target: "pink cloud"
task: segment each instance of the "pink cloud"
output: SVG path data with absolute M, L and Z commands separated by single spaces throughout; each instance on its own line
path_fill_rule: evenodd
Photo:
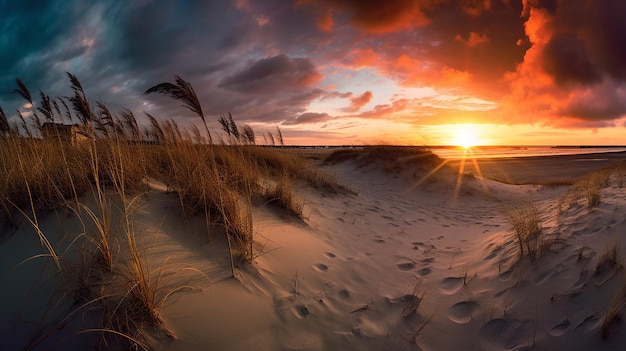
M 351 104 L 350 107 L 344 109 L 344 111 L 349 112 L 356 112 L 360 110 L 363 106 L 370 102 L 373 97 L 373 95 L 371 91 L 367 91 L 362 94 L 358 96 L 354 97 L 350 99 Z

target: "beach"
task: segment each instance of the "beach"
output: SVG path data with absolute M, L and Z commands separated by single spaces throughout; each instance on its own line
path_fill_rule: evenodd
M 333 151 L 307 153 L 307 158 L 319 169 L 334 176 L 342 187 L 334 192 L 297 182 L 294 192 L 305 203 L 301 218 L 259 202 L 251 208 L 254 221 L 253 259 L 237 265 L 232 276 L 226 238 L 216 232 L 207 238 L 203 217 L 184 218 L 178 206 L 178 196 L 166 185 L 153 180 L 146 194 L 137 199 L 137 212 L 133 219 L 141 255 L 160 278 L 157 295 L 167 297 L 157 311 L 170 335 L 147 330 L 141 344 L 153 350 L 538 350 L 618 350 L 626 343 L 625 324 L 618 322 L 626 296 L 623 259 L 626 201 L 623 188 L 626 172 L 619 164 L 626 156 L 622 153 L 475 160 L 483 177 L 471 176 L 473 161 L 466 161 L 463 174 L 459 175 L 460 161 L 449 162 L 422 150 L 385 148 L 359 149 L 333 155 Z M 62 290 L 46 257 L 27 260 L 42 251 L 34 227 L 23 220 L 0 247 L 2 290 L 0 337 L 12 346 L 23 347 L 43 333 L 52 334 L 34 349 L 60 349 L 98 345 L 97 333 L 85 332 L 79 321 L 93 315 L 75 313 L 83 317 L 63 319 Z M 42 216 L 40 226 L 60 252 L 82 228 L 74 217 L 58 210 Z M 535 231 L 523 232 L 520 224 L 535 225 Z M 589 192 L 598 191 L 597 202 L 590 203 Z M 62 328 L 45 327 L 44 320 Z

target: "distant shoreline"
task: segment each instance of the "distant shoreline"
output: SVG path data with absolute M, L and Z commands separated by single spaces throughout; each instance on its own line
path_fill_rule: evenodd
M 573 182 L 596 170 L 622 162 L 626 162 L 626 151 L 620 152 L 589 153 L 560 155 L 522 156 L 517 157 L 489 158 L 478 158 L 474 160 L 466 160 L 463 171 L 478 175 L 474 165 L 475 160 L 482 175 L 487 178 L 511 184 L 533 184 L 564 183 Z M 450 165 L 457 170 L 464 161 L 457 159 L 448 161 Z

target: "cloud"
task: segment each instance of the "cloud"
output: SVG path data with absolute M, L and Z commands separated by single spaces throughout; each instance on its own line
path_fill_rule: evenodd
M 299 58 L 291 58 L 286 55 L 282 54 L 275 56 L 261 59 L 253 63 L 248 67 L 241 71 L 231 76 L 226 77 L 218 86 L 246 93 L 277 92 L 295 88 L 300 88 L 308 86 L 320 80 L 321 76 L 316 67 L 309 59 Z
M 600 74 L 590 59 L 588 50 L 584 41 L 579 38 L 573 33 L 562 33 L 552 37 L 548 42 L 543 49 L 542 58 L 542 67 L 545 72 L 552 76 L 558 85 L 577 84 L 591 84 L 599 82 L 601 78 Z
M 470 32 L 468 37 L 469 38 L 465 39 L 459 34 L 455 37 L 455 41 L 461 42 L 470 47 L 474 47 L 481 44 L 488 42 L 489 40 L 486 34 L 483 33 L 482 35 L 475 32 Z
M 298 4 L 313 4 L 317 6 L 321 14 L 318 20 L 321 29 L 326 30 L 331 30 L 333 21 L 331 14 L 336 13 L 340 16 L 347 16 L 351 24 L 370 33 L 387 33 L 405 29 L 409 29 L 427 24 L 428 20 L 421 9 L 425 6 L 420 1 L 410 0 L 388 0 L 383 2 L 374 0 L 300 0 Z
M 394 101 L 390 104 L 381 104 L 377 105 L 371 110 L 362 112 L 356 115 L 350 116 L 352 117 L 381 119 L 390 118 L 394 116 L 394 114 L 403 112 L 408 107 L 410 100 L 406 99 L 401 99 Z
M 324 100 L 338 98 L 348 98 L 352 97 L 353 93 L 351 92 L 341 93 L 336 91 L 332 91 L 332 92 L 324 94 L 321 98 L 322 102 Z
M 571 2 L 535 1 L 524 1 L 525 29 L 531 46 L 525 54 L 524 61 L 517 66 L 515 72 L 507 75 L 512 93 L 505 101 L 510 112 L 516 109 L 521 113 L 519 118 L 563 127 L 600 127 L 613 125 L 626 114 L 626 67 L 616 62 L 626 62 L 626 24 L 621 18 L 626 11 L 626 2 L 613 0 L 603 2 L 602 6 L 591 0 Z
M 324 122 L 334 118 L 327 113 L 322 113 L 308 112 L 299 115 L 293 119 L 287 120 L 281 124 L 287 125 L 308 124 L 313 123 Z
M 336 127 L 342 119 L 360 118 L 435 123 L 455 119 L 583 127 L 612 126 L 626 117 L 626 22 L 622 21 L 626 2 L 617 0 L 594 1 L 514 0 L 392 0 L 383 2 L 371 0 L 227 0 L 179 2 L 112 2 L 100 0 L 89 2 L 52 0 L 43 4 L 9 1 L 0 2 L 0 52 L 11 53 L 0 57 L 0 105 L 8 112 L 22 107 L 24 101 L 10 91 L 15 88 L 15 78 L 22 78 L 35 94 L 40 89 L 54 96 L 70 94 L 65 71 L 77 74 L 91 99 L 105 101 L 114 112 L 128 106 L 140 117 L 145 110 L 159 117 L 193 121 L 197 118 L 167 97 L 141 95 L 149 87 L 179 75 L 193 84 L 211 124 L 218 127 L 213 117 L 229 111 L 240 122 L 310 126 L 314 122 L 329 121 L 328 128 Z M 424 87 L 444 100 L 418 99 L 403 92 Z M 445 100 L 445 96 L 457 96 L 464 100 Z
M 362 94 L 358 96 L 351 98 L 350 101 L 351 105 L 343 110 L 346 112 L 355 112 L 359 111 L 362 107 L 370 102 L 373 97 L 373 95 L 371 91 L 367 91 Z

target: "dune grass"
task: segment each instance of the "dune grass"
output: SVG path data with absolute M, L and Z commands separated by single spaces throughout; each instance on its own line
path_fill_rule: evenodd
M 601 330 L 601 336 L 604 341 L 609 337 L 610 327 L 619 320 L 621 311 L 626 307 L 626 276 L 625 276 L 622 283 L 614 293 L 614 294 L 610 301 L 604 316 L 600 330 Z
M 541 255 L 545 245 L 538 211 L 535 205 L 531 203 L 509 210 L 508 213 L 509 219 L 513 227 L 513 232 L 520 248 L 520 257 L 528 256 L 531 261 L 535 261 Z
M 618 242 L 611 243 L 607 243 L 600 253 L 596 266 L 595 271 L 596 273 L 621 265 L 621 250 L 620 246 Z
M 225 137 L 215 134 L 222 144 L 215 144 L 199 102 L 190 84 L 178 77 L 175 83 L 158 85 L 148 90 L 176 98 L 202 119 L 205 135 L 196 127 L 185 129 L 170 120 L 161 121 L 148 114 L 149 125 L 142 130 L 133 113 L 127 109 L 115 115 L 101 102 L 91 103 L 78 78 L 68 73 L 73 95 L 68 98 L 51 98 L 41 92 L 42 102 L 36 103 L 25 84 L 19 80 L 17 92 L 35 107 L 31 117 L 20 116 L 20 123 L 10 122 L 0 107 L 0 225 L 17 227 L 24 221 L 32 225 L 40 239 L 44 252 L 36 257 L 50 257 L 66 290 L 62 294 L 71 307 L 59 317 L 42 316 L 43 331 L 27 343 L 26 348 L 45 344 L 71 320 L 86 326 L 76 334 L 93 333 L 99 336 L 100 347 L 115 345 L 127 349 L 149 349 L 150 334 L 156 331 L 175 337 L 164 324 L 159 311 L 170 295 L 194 288 L 186 285 L 170 285 L 162 276 L 166 267 L 152 268 L 139 239 L 143 235 L 134 228 L 134 214 L 141 195 L 148 191 L 147 180 L 151 178 L 164 183 L 178 195 L 181 212 L 185 218 L 202 215 L 206 220 L 207 240 L 215 233 L 225 234 L 228 240 L 233 272 L 236 265 L 253 260 L 254 225 L 251 208 L 258 200 L 275 205 L 298 217 L 302 216 L 304 199 L 295 194 L 294 183 L 302 183 L 330 193 L 342 190 L 333 177 L 321 172 L 297 154 L 288 150 L 257 145 L 254 131 L 248 125 L 238 126 L 230 114 L 224 126 Z M 40 220 L 49 210 L 66 207 L 82 226 L 82 232 L 74 237 L 62 254 L 41 227 Z M 282 133 L 277 127 L 276 131 L 263 133 L 265 139 L 284 145 Z M 69 128 L 61 127 L 62 123 L 74 123 L 70 136 Z

